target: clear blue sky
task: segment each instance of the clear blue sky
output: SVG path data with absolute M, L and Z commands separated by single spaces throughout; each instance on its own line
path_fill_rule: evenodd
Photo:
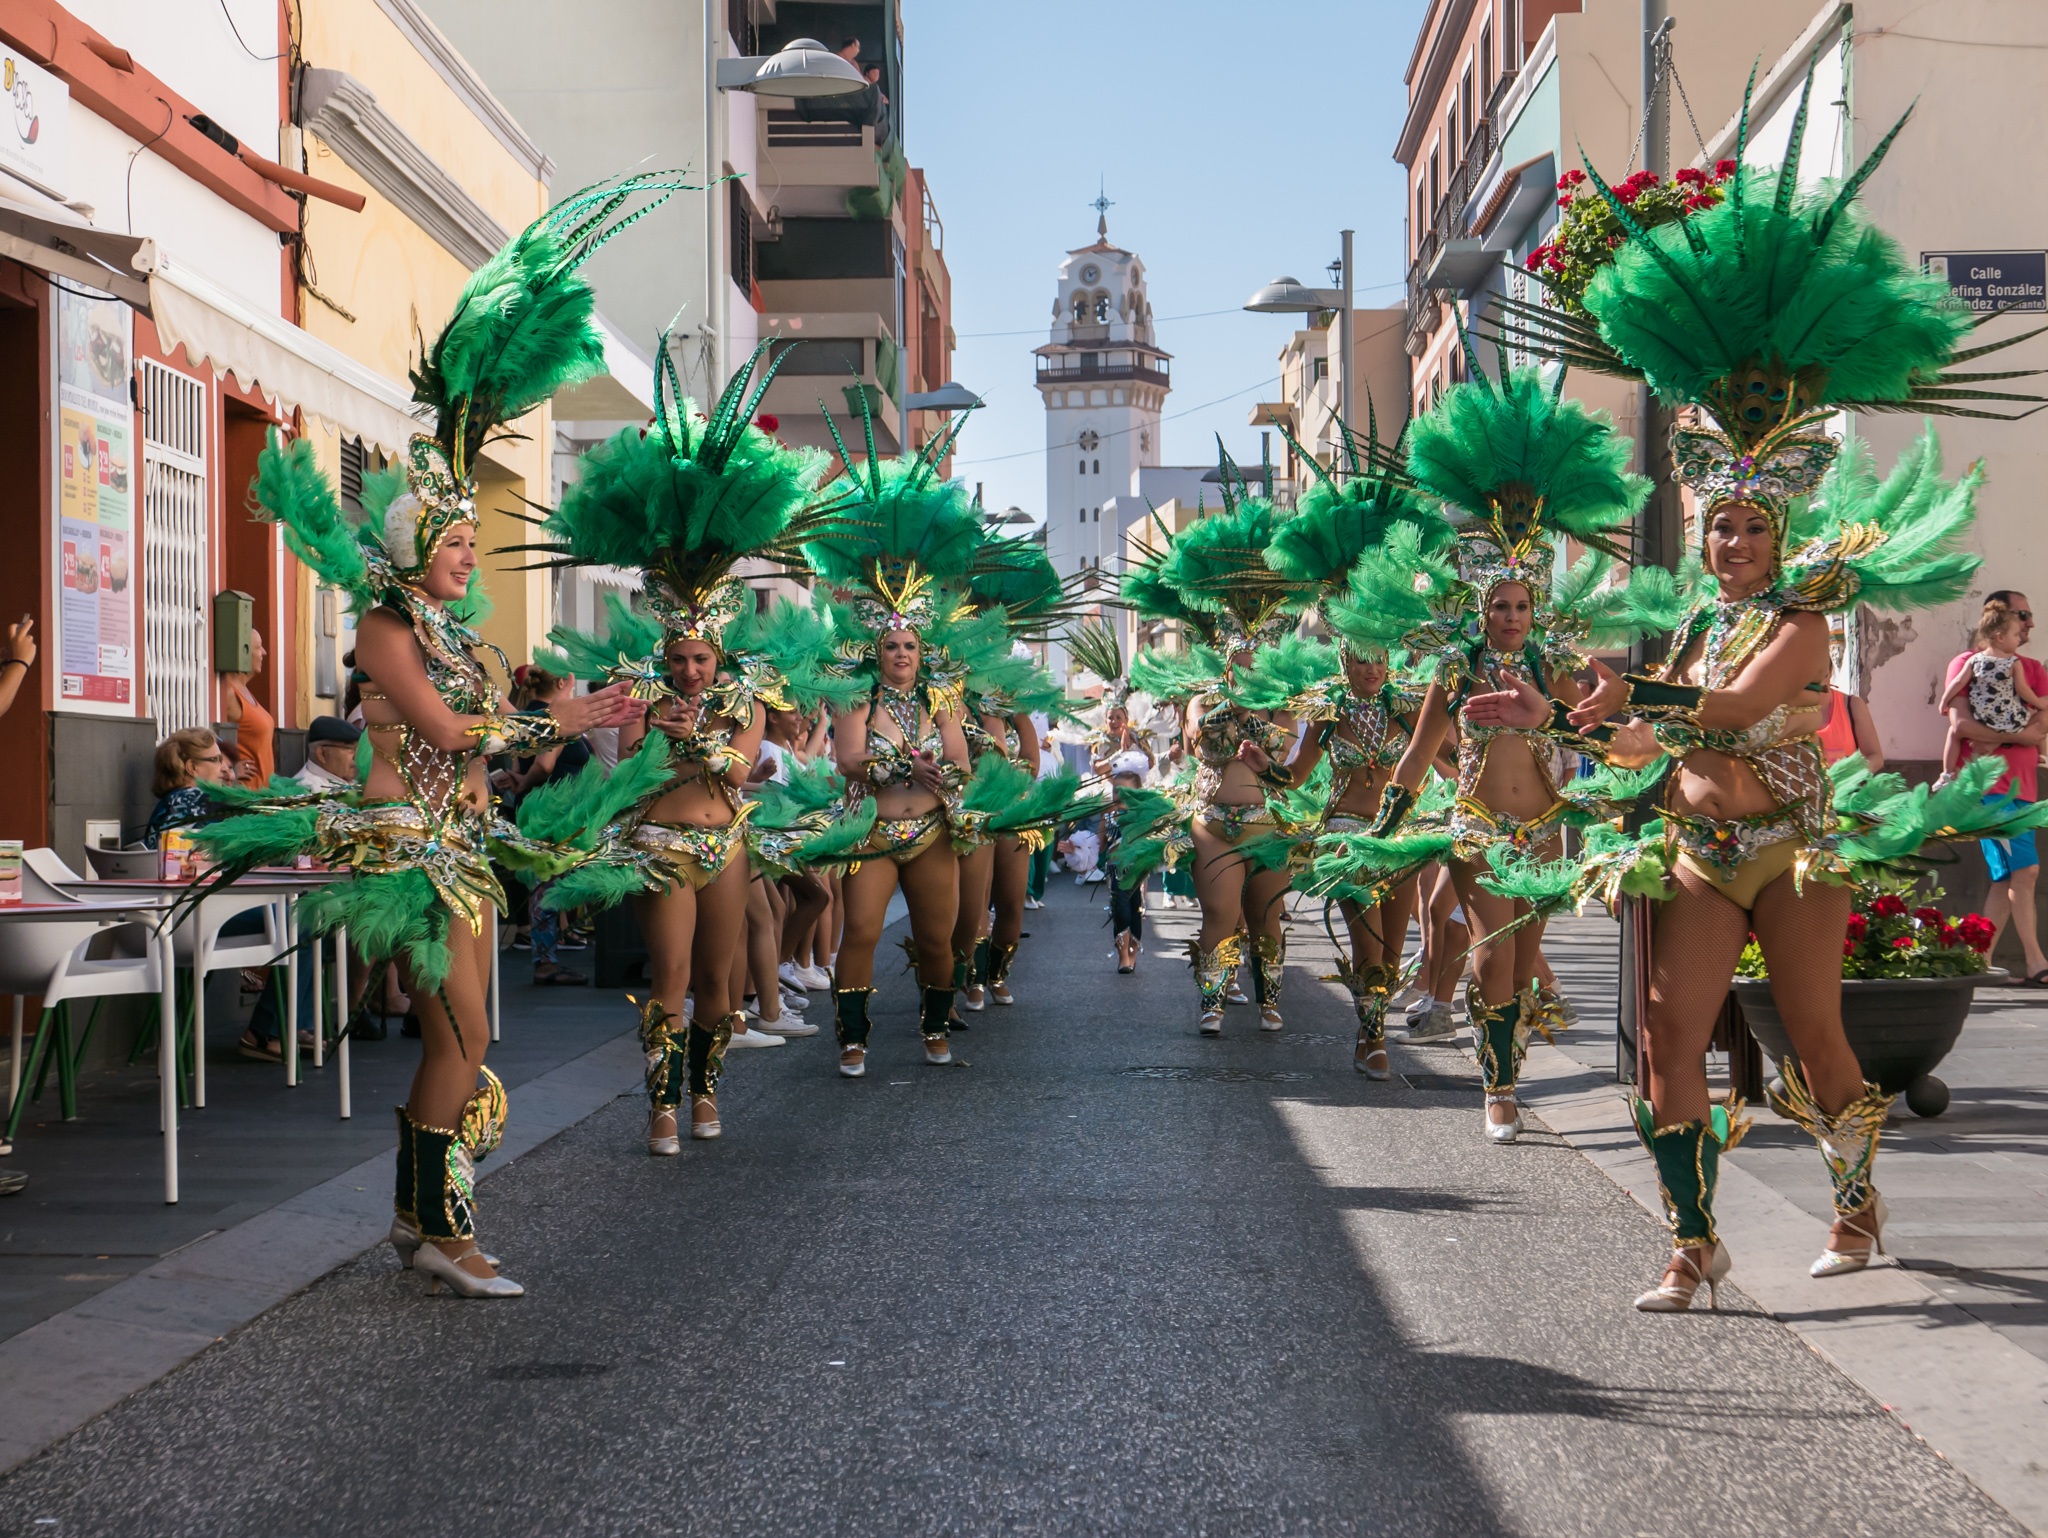
M 1217 431 L 1236 456 L 1257 459 L 1257 432 L 1246 424 L 1252 402 L 1272 396 L 1277 354 L 1294 321 L 1240 312 L 1252 290 L 1282 273 L 1325 285 L 1343 226 L 1355 228 L 1360 306 L 1388 304 L 1402 297 L 1403 174 L 1391 157 L 1406 101 L 1402 78 L 1426 0 L 1291 0 L 1265 5 L 1204 0 L 1047 0 L 1006 9 L 967 0 L 905 0 L 906 141 L 912 163 L 925 168 L 944 227 L 957 333 L 956 378 L 988 399 L 963 436 L 955 473 L 985 483 L 988 505 L 1044 512 L 1043 417 L 1030 350 L 1046 340 L 1057 267 L 1065 251 L 1093 240 L 1098 176 L 1107 187 L 1111 239 L 1144 258 L 1161 345 L 1175 356 L 1162 440 L 1164 463 L 1209 463 Z

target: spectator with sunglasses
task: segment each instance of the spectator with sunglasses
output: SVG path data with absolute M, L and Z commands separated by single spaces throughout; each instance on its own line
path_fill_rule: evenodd
M 1958 750 L 1954 768 L 1981 754 L 1996 753 L 2007 765 L 1989 794 L 2027 804 L 2039 799 L 2038 779 L 2044 739 L 2048 739 L 2048 714 L 2034 712 L 2021 726 L 2006 720 L 2007 730 L 1977 717 L 1963 675 L 1976 669 L 1979 651 L 1971 649 L 1953 659 L 1945 672 L 1944 702 Z M 2048 955 L 2043 952 L 2037 930 L 2035 900 L 2039 861 L 2034 833 L 2028 832 L 2010 840 L 1980 840 L 1992 883 L 1982 911 L 2001 932 L 2009 916 L 2024 953 L 2025 986 L 2048 987 Z M 2036 698 L 2048 698 L 2048 665 L 2018 654 L 2032 635 L 2034 616 L 2026 594 L 2013 590 L 1998 590 L 1987 596 L 1977 632 L 2003 658 L 2011 658 L 2013 681 Z

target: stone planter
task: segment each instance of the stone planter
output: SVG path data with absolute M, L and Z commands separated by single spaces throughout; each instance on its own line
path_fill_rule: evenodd
M 1997 969 L 1958 978 L 1844 979 L 1841 1010 L 1848 1039 L 1866 1078 L 1892 1094 L 1904 1094 L 1908 1107 L 1921 1117 L 1939 1116 L 1949 1103 L 1949 1089 L 1932 1071 L 1952 1049 L 1966 1021 L 1977 985 L 2002 980 L 2007 974 Z M 1732 981 L 1749 1029 L 1772 1064 L 1794 1057 L 1767 979 L 1737 979 Z

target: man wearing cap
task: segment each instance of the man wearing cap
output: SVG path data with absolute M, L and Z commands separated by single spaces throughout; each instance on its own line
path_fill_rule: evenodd
M 314 718 L 307 730 L 307 760 L 291 778 L 307 790 L 331 790 L 355 783 L 357 746 L 361 733 L 357 726 L 338 717 L 320 716 Z

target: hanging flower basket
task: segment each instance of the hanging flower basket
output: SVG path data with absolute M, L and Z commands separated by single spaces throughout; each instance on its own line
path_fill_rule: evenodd
M 1866 1078 L 1891 1094 L 1904 1094 L 1908 1107 L 1923 1118 L 1939 1115 L 1949 1105 L 1949 1089 L 1933 1072 L 1961 1036 L 1978 985 L 2003 979 L 2006 973 L 1989 967 L 1986 956 L 1995 934 L 1989 921 L 1974 913 L 1952 921 L 1932 907 L 1912 908 L 1897 894 L 1885 893 L 1869 898 L 1852 913 L 1844 946 L 1842 1012 L 1846 1035 Z M 1796 1057 L 1773 998 L 1759 948 L 1753 938 L 1743 953 L 1733 985 L 1752 1035 L 1773 1063 Z

